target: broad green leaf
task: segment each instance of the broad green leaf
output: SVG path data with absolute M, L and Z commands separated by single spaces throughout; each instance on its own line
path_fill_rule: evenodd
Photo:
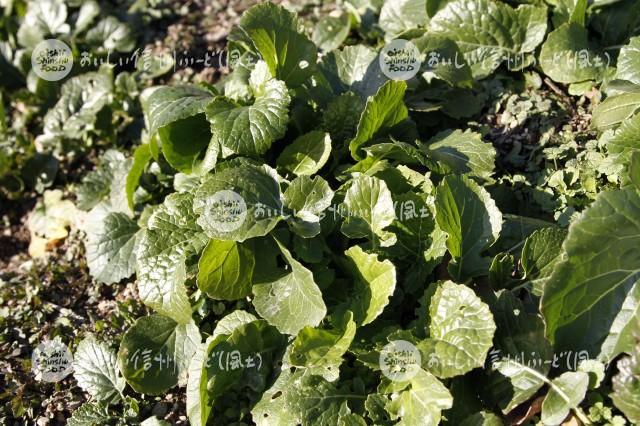
M 599 194 L 595 202 L 588 208 L 570 225 L 568 235 L 563 245 L 562 258 L 556 265 L 552 274 L 546 283 L 539 308 L 545 318 L 546 334 L 558 350 L 586 351 L 591 358 L 609 361 L 622 351 L 630 350 L 632 341 L 628 326 L 640 308 L 640 287 L 638 283 L 640 268 L 640 254 L 636 248 L 640 241 L 640 224 L 636 219 L 640 214 L 640 196 L 633 187 L 615 191 L 606 191 Z
M 67 426 L 94 426 L 98 425 L 109 424 L 119 418 L 110 412 L 107 405 L 99 402 L 85 402 L 73 412 L 71 417 L 67 421 Z
M 343 355 L 348 350 L 355 335 L 356 324 L 353 320 L 353 313 L 347 311 L 342 317 L 336 320 L 335 326 L 329 329 L 306 327 L 299 332 L 293 343 L 289 358 L 292 365 L 305 368 L 312 374 L 319 374 L 329 381 L 334 381 L 338 379 L 340 366 L 343 361 Z
M 640 114 L 636 114 L 628 119 L 624 120 L 612 138 L 607 141 L 607 149 L 614 162 L 624 166 L 628 166 L 631 160 L 631 155 L 635 152 L 640 151 Z
M 330 52 L 322 58 L 319 67 L 323 75 L 327 80 L 336 95 L 351 91 L 366 99 L 369 96 L 375 95 L 379 89 L 387 80 L 386 76 L 382 73 L 378 61 L 378 53 L 371 47 L 359 44 L 354 46 L 346 46 L 341 49 Z
M 233 241 L 215 240 L 210 240 L 203 252 L 199 261 L 197 281 L 198 287 L 211 298 L 225 300 L 236 300 L 248 296 L 251 292 L 253 271 L 256 260 L 251 242 L 239 243 Z
M 123 197 L 121 184 L 129 172 L 131 165 L 131 161 L 124 156 L 124 154 L 114 149 L 108 149 L 100 158 L 100 162 L 96 168 L 84 176 L 81 183 L 76 189 L 77 203 L 77 207 L 83 210 L 90 210 L 103 200 L 107 200 L 111 205 L 114 211 L 119 211 L 129 213 L 130 211 Z
M 306 326 L 316 327 L 326 315 L 326 307 L 320 290 L 314 280 L 312 272 L 299 263 L 283 245 L 278 241 L 278 245 L 286 261 L 291 268 L 291 272 L 272 282 L 255 284 L 253 288 L 254 298 L 253 303 L 259 315 L 264 318 L 281 332 L 286 334 L 297 335 L 300 330 Z
M 90 29 L 85 36 L 86 42 L 93 46 L 101 48 L 106 51 L 111 52 L 130 52 L 135 46 L 135 38 L 129 25 L 120 21 L 115 16 L 107 16 Z
M 108 284 L 117 282 L 132 275 L 135 271 L 136 263 L 135 246 L 139 228 L 136 222 L 123 213 L 115 212 L 105 216 L 100 226 L 88 233 L 85 246 L 88 266 L 92 277 L 100 282 Z
M 213 95 L 208 91 L 195 86 L 182 85 L 180 86 L 164 86 L 151 88 L 144 91 L 141 96 L 141 103 L 143 107 L 148 124 L 149 134 L 153 135 L 157 130 L 166 125 L 198 114 L 203 112 L 205 107 L 213 100 Z
M 532 293 L 537 296 L 541 296 L 545 283 L 550 276 L 561 254 L 562 244 L 567 234 L 566 230 L 559 228 L 553 228 L 549 227 L 534 231 L 526 240 L 522 249 L 521 262 L 525 274 L 524 278 L 532 284 Z
M 617 363 L 618 374 L 612 378 L 613 393 L 610 395 L 615 406 L 622 411 L 629 420 L 634 423 L 640 423 L 640 347 L 636 346 L 631 356 L 627 356 L 621 359 Z M 640 318 L 637 322 L 640 330 Z
M 35 0 L 27 2 L 27 9 L 17 34 L 18 40 L 22 46 L 29 47 L 35 47 L 36 44 L 51 35 L 53 39 L 60 34 L 68 34 L 70 31 L 70 27 L 66 22 L 68 15 L 68 10 L 63 0 Z
M 418 374 L 410 380 L 410 387 L 399 393 L 399 395 L 387 403 L 385 407 L 390 414 L 392 420 L 400 419 L 401 420 L 394 424 L 402 426 L 435 426 L 440 424 L 442 411 L 451 408 L 453 403 L 453 398 L 447 388 L 433 375 L 426 371 L 419 369 Z
M 350 21 L 349 14 L 344 12 L 337 16 L 328 16 L 321 19 L 315 26 L 312 37 L 313 42 L 323 51 L 328 52 L 338 48 L 344 42 L 348 35 L 350 30 Z
M 473 83 L 471 69 L 465 60 L 464 56 L 455 42 L 447 38 L 438 36 L 431 33 L 427 33 L 420 38 L 412 40 L 412 42 L 424 56 L 421 71 L 423 78 L 429 82 L 435 77 L 443 80 L 453 86 L 467 88 L 471 88 Z
M 206 393 L 201 400 L 204 417 L 217 398 L 224 394 L 230 389 L 234 387 L 241 389 L 248 386 L 256 392 L 262 392 L 265 388 L 268 380 L 286 344 L 286 338 L 264 320 L 258 320 L 238 326 L 230 335 L 220 335 L 209 343 L 206 353 L 205 367 L 200 378 L 201 388 L 206 386 Z
M 234 330 L 245 324 L 252 322 L 259 319 L 252 314 L 242 310 L 236 310 L 222 318 L 217 322 L 216 327 L 213 332 L 212 337 L 213 338 L 223 334 L 230 335 L 232 334 Z
M 137 264 L 138 291 L 143 302 L 150 307 L 182 324 L 191 322 L 191 308 L 184 283 L 187 274 L 185 262 L 188 258 L 203 249 L 208 239 L 196 221 L 196 215 L 192 212 L 193 195 L 189 193 L 175 193 L 168 196 L 160 207 L 154 210 L 147 222 L 147 227 L 141 235 L 136 252 Z
M 354 179 L 346 193 L 344 203 L 346 217 L 341 228 L 342 233 L 350 238 L 368 238 L 373 242 L 380 240 L 382 247 L 393 245 L 396 240 L 395 235 L 385 230 L 395 219 L 395 212 L 391 193 L 383 180 L 373 177 L 361 175 Z
M 206 107 L 206 115 L 211 125 L 212 142 L 220 146 L 222 158 L 235 154 L 258 157 L 264 154 L 271 146 L 274 141 L 284 136 L 287 127 L 290 98 L 284 82 L 264 75 L 269 71 L 265 69 L 264 63 L 260 62 L 251 74 L 250 86 L 255 98 L 253 105 L 242 105 L 222 97 L 217 98 Z
M 424 27 L 428 22 L 425 0 L 386 0 L 383 5 L 380 12 L 379 25 L 385 33 L 385 41 L 389 42 L 406 31 L 420 27 Z
M 640 84 L 640 37 L 633 37 L 627 45 L 621 48 L 617 63 L 617 71 L 616 78 L 629 81 L 635 84 Z
M 115 353 L 104 343 L 96 341 L 94 337 L 90 335 L 81 341 L 76 350 L 73 364 L 74 376 L 80 387 L 98 401 L 105 401 L 109 403 L 118 401 L 121 397 L 125 386 L 125 380 L 121 377 L 119 372 Z
M 610 97 L 596 107 L 593 112 L 592 126 L 601 131 L 613 128 L 640 111 L 640 91 L 634 91 L 632 92 L 624 93 Z
M 429 338 L 418 345 L 423 357 L 423 365 L 439 378 L 448 378 L 464 374 L 473 369 L 483 366 L 488 350 L 492 345 L 492 341 L 496 327 L 493 317 L 489 308 L 470 288 L 448 281 L 440 284 L 431 298 L 429 310 L 430 320 L 428 325 Z
M 134 207 L 134 194 L 139 184 L 142 175 L 147 164 L 152 158 L 149 144 L 141 144 L 135 150 L 133 156 L 133 163 L 127 175 L 125 188 L 129 209 L 133 211 Z
M 278 5 L 267 2 L 255 6 L 243 13 L 238 30 L 231 33 L 229 37 L 229 41 L 252 43 L 254 48 L 268 65 L 271 74 L 291 87 L 301 86 L 314 72 L 317 59 L 317 52 L 315 44 L 304 34 L 298 31 L 299 23 L 295 14 Z
M 545 74 L 555 81 L 563 83 L 575 83 L 590 80 L 601 80 L 608 60 L 597 52 L 590 49 L 587 30 L 579 24 L 574 22 L 564 24 L 550 33 L 542 47 L 540 54 L 540 64 Z
M 257 426 L 280 426 L 301 425 L 310 426 L 337 425 L 341 411 L 341 407 L 351 396 L 337 389 L 329 382 L 319 376 L 306 374 L 299 370 L 292 373 L 288 370 L 283 370 L 271 388 L 264 392 L 259 402 L 253 407 L 252 412 L 253 419 Z
M 543 41 L 547 27 L 547 14 L 545 8 L 528 5 L 522 5 L 515 9 L 505 3 L 488 0 L 459 0 L 448 3 L 433 16 L 429 24 L 429 31 L 451 39 L 457 44 L 471 68 L 474 78 L 484 78 L 491 74 L 506 59 L 510 69 L 519 69 L 526 65 L 526 54 L 532 52 Z
M 464 419 L 460 426 L 503 426 L 504 423 L 500 417 L 490 412 L 486 411 L 482 411 L 475 414 Z
M 156 314 L 139 318 L 129 330 L 123 336 L 118 354 L 118 364 L 123 375 L 131 387 L 139 393 L 158 395 L 175 386 L 186 384 L 187 372 L 191 360 L 201 342 L 200 332 L 194 323 L 180 324 L 165 316 Z
M 189 363 L 188 372 L 188 379 L 186 387 L 186 409 L 189 422 L 192 426 L 205 426 L 210 413 L 211 408 L 208 404 L 208 400 L 206 382 L 203 383 L 202 379 L 203 373 L 206 367 L 205 362 L 207 359 L 207 351 L 211 343 L 216 337 L 211 335 L 205 342 L 198 346 Z
M 277 162 L 278 166 L 297 176 L 308 175 L 312 175 L 318 172 L 326 163 L 329 158 L 331 151 L 331 139 L 328 133 L 316 130 L 302 135 L 295 140 L 291 144 L 287 145 L 278 158 Z
M 293 212 L 293 217 L 289 219 L 289 222 L 295 232 L 304 238 L 310 238 L 320 233 L 320 221 L 322 212 L 330 206 L 334 194 L 326 181 L 317 175 L 313 179 L 308 176 L 302 176 L 293 180 L 284 192 L 283 197 L 285 206 Z
M 97 114 L 110 100 L 113 86 L 111 76 L 102 73 L 90 72 L 71 78 L 63 84 L 59 100 L 54 107 L 48 110 L 43 123 L 45 139 L 57 137 L 72 139 L 77 139 L 88 131 L 93 129 Z
M 195 191 L 193 207 L 194 212 L 198 215 L 197 222 L 209 237 L 215 239 L 236 241 L 241 242 L 251 238 L 267 235 L 276 225 L 281 218 L 283 206 L 282 201 L 282 196 L 275 171 L 267 166 L 256 166 L 252 164 L 248 164 L 240 166 L 233 166 L 206 177 L 199 188 Z M 227 208 L 223 204 L 230 201 L 238 201 L 238 205 Z M 220 191 L 232 191 L 237 194 L 232 197 L 230 193 Z
M 490 179 L 494 171 L 494 165 L 496 157 L 496 151 L 492 144 L 483 141 L 480 134 L 469 131 L 463 132 L 459 130 L 442 132 L 433 137 L 432 139 L 421 147 L 423 152 L 430 158 L 436 161 L 439 171 L 443 173 L 467 174 L 473 176 L 482 178 L 486 180 Z
M 490 264 L 490 259 L 483 257 L 482 253 L 498 239 L 502 225 L 502 215 L 487 191 L 470 179 L 463 176 L 450 175 L 445 177 L 437 189 L 436 200 L 436 220 L 440 228 L 448 234 L 447 248 L 452 257 L 447 270 L 456 280 L 463 281 L 471 277 L 485 274 Z
M 527 313 L 522 302 L 509 291 L 502 291 L 492 309 L 497 328 L 494 338 L 494 347 L 489 351 L 488 360 L 491 366 L 486 389 L 489 397 L 501 409 L 504 414 L 511 412 L 514 408 L 528 400 L 545 384 L 545 378 L 550 369 L 553 352 L 551 345 L 545 338 L 542 318 L 537 314 Z
M 552 381 L 550 385 L 550 389 L 542 404 L 542 422 L 546 425 L 557 425 L 563 422 L 571 410 L 577 407 L 584 398 L 588 388 L 589 380 L 588 374 L 583 372 L 566 372 Z
M 396 270 L 393 264 L 388 260 L 380 261 L 377 255 L 367 253 L 358 246 L 353 246 L 344 253 L 349 261 L 348 265 L 354 280 L 354 288 L 348 303 L 349 308 L 354 314 L 354 320 L 359 325 L 365 325 L 374 321 L 382 312 L 389 302 L 389 299 L 394 292 L 396 285 Z
M 354 159 L 359 160 L 363 159 L 360 153 L 360 148 L 367 142 L 386 136 L 399 124 L 405 121 L 408 116 L 408 111 L 404 103 L 404 96 L 407 85 L 404 81 L 396 81 L 390 80 L 380 87 L 375 95 L 368 98 L 358 124 L 356 135 L 349 143 L 350 152 Z
M 169 164 L 175 169 L 184 173 L 191 173 L 194 168 L 202 158 L 204 156 L 203 152 L 208 146 L 211 140 L 211 134 L 210 125 L 202 112 L 198 114 L 169 123 L 158 129 L 158 138 L 161 143 L 163 155 Z

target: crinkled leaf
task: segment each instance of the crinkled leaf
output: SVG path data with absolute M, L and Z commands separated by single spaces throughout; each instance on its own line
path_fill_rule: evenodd
M 631 422 L 640 424 L 640 349 L 637 345 L 631 356 L 624 357 L 617 362 L 618 374 L 612 378 L 613 393 L 611 394 L 611 398 L 616 407 L 620 409 Z
M 114 402 L 120 399 L 125 386 L 125 381 L 120 375 L 117 363 L 116 354 L 105 343 L 97 342 L 93 336 L 88 336 L 80 342 L 74 355 L 73 370 L 74 368 L 74 376 L 81 388 L 99 401 Z
M 427 366 L 432 373 L 441 378 L 447 378 L 461 375 L 483 365 L 488 351 L 491 346 L 496 327 L 492 314 L 488 307 L 470 288 L 447 281 L 438 286 L 430 301 L 429 313 L 430 317 L 429 326 L 429 338 L 418 345 L 423 357 L 423 366 Z
M 162 205 L 152 213 L 142 234 L 137 249 L 137 265 L 138 291 L 143 302 L 150 307 L 182 324 L 188 323 L 191 319 L 191 308 L 184 283 L 186 276 L 185 262 L 187 258 L 203 249 L 208 239 L 196 221 L 196 217 L 192 210 L 194 196 L 190 193 L 176 193 L 168 196 Z
M 275 171 L 267 166 L 257 166 L 248 164 L 246 165 L 226 168 L 212 175 L 208 175 L 203 181 L 201 186 L 195 191 L 193 209 L 198 216 L 197 222 L 210 238 L 223 240 L 242 241 L 250 238 L 267 235 L 276 225 L 280 219 L 283 206 L 281 194 Z M 220 191 L 233 191 L 243 198 L 246 208 L 246 217 L 239 210 L 235 218 L 242 222 L 236 227 L 227 227 L 221 228 L 220 224 L 226 220 L 224 211 L 215 208 L 215 203 L 220 200 L 213 196 Z
M 106 404 L 98 402 L 85 402 L 73 412 L 71 417 L 67 421 L 67 425 L 72 426 L 94 426 L 106 424 L 109 424 L 119 418 L 110 412 Z
M 108 16 L 101 20 L 86 33 L 86 41 L 90 44 L 94 46 L 100 47 L 107 51 L 111 52 L 115 51 L 120 52 L 130 52 L 135 46 L 135 38 L 129 25 L 120 21 L 115 16 Z
M 288 220 L 294 231 L 304 238 L 310 238 L 320 233 L 320 214 L 330 206 L 334 194 L 326 181 L 317 175 L 313 179 L 308 176 L 300 176 L 292 181 L 288 188 L 285 190 L 283 198 L 285 206 L 293 212 L 293 217 Z
M 633 37 L 626 46 L 622 47 L 617 63 L 617 71 L 616 78 L 629 81 L 635 84 L 640 84 L 640 37 Z
M 399 36 L 406 31 L 416 28 L 425 26 L 428 20 L 426 8 L 425 0 L 386 0 L 383 5 L 380 12 L 379 25 L 385 32 L 385 40 L 388 42 Z

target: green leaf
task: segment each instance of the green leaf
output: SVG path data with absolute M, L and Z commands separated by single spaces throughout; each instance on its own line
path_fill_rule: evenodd
M 496 155 L 496 151 L 492 144 L 484 142 L 480 134 L 473 132 L 456 130 L 440 132 L 435 136 L 426 144 L 421 147 L 423 152 L 430 158 L 436 160 L 439 171 L 443 174 L 451 173 L 460 174 L 466 174 L 488 180 L 494 172 L 494 166 Z
M 121 377 L 118 369 L 116 356 L 114 352 L 104 343 L 97 342 L 94 337 L 90 335 L 81 341 L 76 350 L 73 364 L 74 376 L 80 387 L 98 401 L 104 401 L 107 403 L 112 403 L 117 401 L 121 398 L 125 385 L 125 380 Z
M 27 9 L 17 34 L 18 40 L 22 46 L 29 47 L 33 47 L 48 36 L 53 36 L 53 38 L 60 34 L 68 34 L 70 31 L 70 27 L 66 22 L 68 15 L 68 10 L 63 0 L 36 0 L 27 2 Z
M 379 89 L 387 80 L 386 76 L 382 73 L 378 63 L 378 54 L 373 48 L 363 45 L 357 45 L 353 46 L 346 46 L 339 50 L 335 50 L 330 52 L 322 58 L 319 67 L 323 75 L 329 83 L 335 94 L 338 95 L 350 91 L 357 93 L 360 97 L 365 98 L 375 95 Z
M 447 248 L 452 257 L 447 271 L 457 280 L 463 281 L 471 277 L 485 274 L 490 264 L 490 259 L 483 257 L 481 253 L 498 239 L 502 225 L 502 216 L 488 192 L 469 178 L 462 176 L 449 175 L 445 177 L 437 189 L 436 198 L 436 220 L 440 228 L 448 234 Z
M 331 138 L 328 133 L 316 130 L 302 135 L 295 140 L 291 144 L 287 145 L 278 158 L 277 162 L 278 166 L 297 176 L 308 175 L 312 175 L 318 172 L 326 163 L 329 158 L 331 151 Z
M 490 350 L 488 360 L 492 364 L 487 385 L 487 393 L 491 400 L 506 414 L 529 399 L 546 383 L 545 379 L 550 369 L 553 356 L 553 349 L 544 334 L 544 326 L 540 315 L 532 313 L 527 313 L 525 307 L 521 301 L 509 291 L 502 291 L 492 309 L 497 328 L 494 338 L 494 347 Z
M 230 335 L 221 335 L 211 341 L 207 348 L 205 364 L 200 381 L 202 389 L 206 388 L 206 392 L 200 402 L 205 418 L 213 405 L 216 399 L 227 392 L 232 388 L 242 389 L 248 387 L 257 392 L 262 392 L 286 344 L 286 338 L 264 320 L 258 320 L 238 326 Z
M 276 225 L 280 219 L 283 206 L 282 201 L 282 196 L 275 171 L 267 166 L 258 166 L 251 164 L 229 167 L 205 178 L 200 186 L 195 192 L 193 207 L 194 211 L 198 216 L 197 222 L 211 239 L 229 240 L 241 242 L 251 238 L 267 235 Z M 221 201 L 219 195 L 220 191 L 234 191 L 244 202 L 246 209 L 239 206 L 237 211 L 229 212 L 218 205 Z M 230 218 L 239 221 L 231 226 L 225 226 Z M 230 197 L 224 196 L 222 202 Z
M 77 203 L 77 207 L 83 210 L 90 210 L 103 200 L 107 200 L 110 204 L 114 211 L 120 211 L 130 213 L 122 195 L 122 188 L 120 184 L 125 178 L 131 166 L 131 162 L 120 152 L 113 149 L 109 149 L 101 156 L 99 165 L 93 170 L 84 176 L 81 183 L 76 189 Z
M 428 370 L 440 378 L 448 378 L 464 374 L 473 369 L 483 366 L 488 351 L 491 346 L 496 326 L 489 308 L 470 288 L 448 281 L 439 285 L 430 301 L 429 338 L 419 343 L 418 347 L 423 355 L 423 366 L 428 365 Z
M 535 231 L 527 238 L 522 249 L 521 262 L 525 274 L 524 278 L 532 284 L 532 293 L 537 296 L 541 296 L 546 282 L 551 275 L 556 264 L 560 259 L 562 244 L 567 234 L 566 230 L 559 228 L 553 228 L 543 228 Z
M 101 20 L 94 26 L 90 28 L 85 37 L 87 43 L 94 46 L 99 47 L 109 52 L 117 51 L 118 52 L 130 52 L 135 46 L 135 38 L 129 25 L 120 21 L 115 16 L 108 16 Z
M 259 62 L 251 73 L 250 86 L 255 98 L 253 105 L 244 106 L 223 97 L 218 97 L 206 107 L 207 118 L 211 124 L 212 142 L 220 146 L 223 159 L 235 154 L 259 157 L 269 149 L 274 141 L 284 136 L 287 127 L 290 98 L 284 83 L 269 76 L 263 62 Z
M 617 366 L 618 374 L 612 378 L 613 393 L 611 394 L 611 398 L 616 407 L 621 410 L 630 421 L 634 423 L 640 423 L 640 349 L 637 345 L 631 356 L 624 357 L 617 362 Z M 636 322 L 640 325 L 640 321 Z
M 640 111 L 640 91 L 635 92 L 624 93 L 614 96 L 608 98 L 594 109 L 592 124 L 597 130 L 602 131 L 613 128 Z
M 189 422 L 192 426 L 205 426 L 211 410 L 211 408 L 208 404 L 208 399 L 206 383 L 202 379 L 203 374 L 206 367 L 205 362 L 207 359 L 207 351 L 210 345 L 214 340 L 216 336 L 211 336 L 202 344 L 198 346 L 189 363 L 188 372 L 188 379 L 186 389 L 186 409 Z
M 329 381 L 337 381 L 339 374 L 339 368 L 343 361 L 343 356 L 351 344 L 355 335 L 356 324 L 353 320 L 353 313 L 347 311 L 342 317 L 337 320 L 334 328 L 328 329 L 305 327 L 299 332 L 293 343 L 289 358 L 292 366 L 305 367 L 311 374 L 319 374 Z
M 115 212 L 106 215 L 98 228 L 88 232 L 85 246 L 88 266 L 91 274 L 97 281 L 108 284 L 117 282 L 132 275 L 135 271 L 136 261 L 135 248 L 139 227 L 136 222 L 123 213 Z
M 390 80 L 380 87 L 375 95 L 368 98 L 358 124 L 356 135 L 349 143 L 350 152 L 354 159 L 359 160 L 363 159 L 359 151 L 362 146 L 368 142 L 387 135 L 399 124 L 405 121 L 408 116 L 408 111 L 404 103 L 404 96 L 407 85 L 404 81 L 398 81 Z
M 169 123 L 158 129 L 158 138 L 161 143 L 162 153 L 169 164 L 175 169 L 184 173 L 191 173 L 194 168 L 203 157 L 202 153 L 208 146 L 211 140 L 211 133 L 210 126 L 203 112 L 195 115 L 188 117 Z
M 252 7 L 243 14 L 239 24 L 239 30 L 231 33 L 228 38 L 232 42 L 245 42 L 252 43 L 254 48 L 268 65 L 271 74 L 291 87 L 301 86 L 314 72 L 317 58 L 317 52 L 315 44 L 305 35 L 298 31 L 299 23 L 295 14 L 290 12 L 283 7 L 267 2 Z
M 486 411 L 482 411 L 475 414 L 464 419 L 460 426 L 503 426 L 503 422 L 500 417 L 490 412 Z
M 59 100 L 54 107 L 48 110 L 44 118 L 43 126 L 45 139 L 60 137 L 70 139 L 78 139 L 88 131 L 93 129 L 97 118 L 97 113 L 110 102 L 113 86 L 111 76 L 95 72 L 90 72 L 72 78 L 65 82 L 62 87 Z
M 284 257 L 291 268 L 291 272 L 272 282 L 255 284 L 253 288 L 254 298 L 253 303 L 259 315 L 264 318 L 281 332 L 286 334 L 297 335 L 300 330 L 306 326 L 316 327 L 326 315 L 326 307 L 320 290 L 314 280 L 313 273 L 292 257 L 291 253 L 278 241 L 277 243 Z
M 100 426 L 105 424 L 109 424 L 119 418 L 110 412 L 107 405 L 97 402 L 85 402 L 73 412 L 71 417 L 67 421 L 68 426 Z
M 393 245 L 396 240 L 395 235 L 385 230 L 395 219 L 395 213 L 392 196 L 384 181 L 375 177 L 361 175 L 353 180 L 345 195 L 344 205 L 347 216 L 342 225 L 341 232 L 349 238 L 368 238 L 374 242 L 379 239 L 383 247 Z
M 550 389 L 542 404 L 542 422 L 546 425 L 556 425 L 561 423 L 567 416 L 571 409 L 577 408 L 584 398 L 589 385 L 589 377 L 587 373 L 581 372 L 566 372 L 551 382 Z
M 570 225 L 568 235 L 563 246 L 562 259 L 556 265 L 544 288 L 540 308 L 545 320 L 546 334 L 558 350 L 587 351 L 589 357 L 609 361 L 618 354 L 631 348 L 633 343 L 627 326 L 640 308 L 640 288 L 638 281 L 640 270 L 640 255 L 636 248 L 640 242 L 640 224 L 636 219 L 640 214 L 640 197 L 633 187 L 616 191 L 601 192 L 594 203 L 588 208 Z
M 157 130 L 166 125 L 204 112 L 204 108 L 213 100 L 213 95 L 208 91 L 195 86 L 183 85 L 179 86 L 166 86 L 156 87 L 145 90 L 141 96 L 141 103 L 143 107 L 148 124 L 149 134 L 153 135 Z
M 342 406 L 350 396 L 337 389 L 330 383 L 320 376 L 305 374 L 299 370 L 292 373 L 288 370 L 283 370 L 271 388 L 264 392 L 261 399 L 252 409 L 252 417 L 257 426 L 283 426 L 300 424 L 306 426 L 337 425 Z
M 540 54 L 540 64 L 545 74 L 555 81 L 563 83 L 575 83 L 590 80 L 600 80 L 603 76 L 608 60 L 595 51 L 590 49 L 587 30 L 580 24 L 572 22 L 564 24 L 550 33 L 542 47 Z
M 453 86 L 464 88 L 471 88 L 473 83 L 473 79 L 471 70 L 457 44 L 453 41 L 447 38 L 438 36 L 431 33 L 427 33 L 419 38 L 411 41 L 425 56 L 421 69 L 422 76 L 429 82 L 434 77 L 445 81 Z
M 425 0 L 386 0 L 383 5 L 380 12 L 379 25 L 385 33 L 385 41 L 389 42 L 403 33 L 409 30 L 425 26 L 428 20 L 426 8 Z
M 613 137 L 607 141 L 607 149 L 613 159 L 614 163 L 623 165 L 625 168 L 631 163 L 631 155 L 636 152 L 640 151 L 640 143 L 639 139 L 640 135 L 640 114 L 636 114 L 630 118 L 623 121 Z
M 201 256 L 199 261 L 197 281 L 198 287 L 211 298 L 225 300 L 236 300 L 248 296 L 251 292 L 253 272 L 256 260 L 251 242 L 239 243 L 232 241 L 210 240 Z
M 193 198 L 192 193 L 175 193 L 168 196 L 162 205 L 155 210 L 148 219 L 147 227 L 143 232 L 136 251 L 138 287 L 140 297 L 145 304 L 180 323 L 185 324 L 191 322 L 191 308 L 184 283 L 187 275 L 185 261 L 191 256 L 203 249 L 208 240 L 196 221 L 196 215 L 192 212 Z
M 629 81 L 635 84 L 640 84 L 640 37 L 633 37 L 626 46 L 621 48 L 617 63 L 617 71 L 616 78 Z
M 254 321 L 258 319 L 254 315 L 242 310 L 235 310 L 218 321 L 211 337 L 214 338 L 221 334 L 231 335 L 233 331 L 243 325 Z
M 389 299 L 394 292 L 396 285 L 396 270 L 393 264 L 389 260 L 379 261 L 377 255 L 367 253 L 358 246 L 353 246 L 345 252 L 348 262 L 349 270 L 354 279 L 354 291 L 350 293 L 349 308 L 353 311 L 355 322 L 359 325 L 365 325 L 374 321 L 382 312 L 389 302 Z
M 304 238 L 310 238 L 320 233 L 320 214 L 329 207 L 333 198 L 334 194 L 326 181 L 318 176 L 311 178 L 307 176 L 302 176 L 293 180 L 283 195 L 285 207 L 293 211 L 293 217 L 289 219 L 289 222 L 295 232 Z
M 440 424 L 442 410 L 446 410 L 452 407 L 453 403 L 453 398 L 447 388 L 434 376 L 429 372 L 419 369 L 417 375 L 410 380 L 410 387 L 399 393 L 399 395 L 387 403 L 385 407 L 390 414 L 392 420 L 400 419 L 401 420 L 394 424 L 402 426 L 435 426 Z
M 158 395 L 175 386 L 186 384 L 186 379 L 189 363 L 201 342 L 200 333 L 197 326 L 192 322 L 187 324 L 179 324 L 171 319 L 161 315 L 152 315 L 139 318 L 129 330 L 123 336 L 118 354 L 118 362 L 121 372 L 131 387 L 139 393 Z
M 147 164 L 152 159 L 150 148 L 150 144 L 141 144 L 135 150 L 133 156 L 133 163 L 126 179 L 126 185 L 125 189 L 127 198 L 127 202 L 130 210 L 134 211 L 134 194 L 139 184 L 142 175 Z
M 348 13 L 342 13 L 338 16 L 327 16 L 321 19 L 315 26 L 312 37 L 313 42 L 323 51 L 328 52 L 338 48 L 346 39 L 350 31 L 350 19 Z
M 506 4 L 489 0 L 459 0 L 448 3 L 433 16 L 429 24 L 429 31 L 447 37 L 457 44 L 471 68 L 474 78 L 484 78 L 490 75 L 506 58 L 510 69 L 519 69 L 526 65 L 526 54 L 532 52 L 543 41 L 547 27 L 547 17 L 546 8 L 522 5 L 515 9 Z

